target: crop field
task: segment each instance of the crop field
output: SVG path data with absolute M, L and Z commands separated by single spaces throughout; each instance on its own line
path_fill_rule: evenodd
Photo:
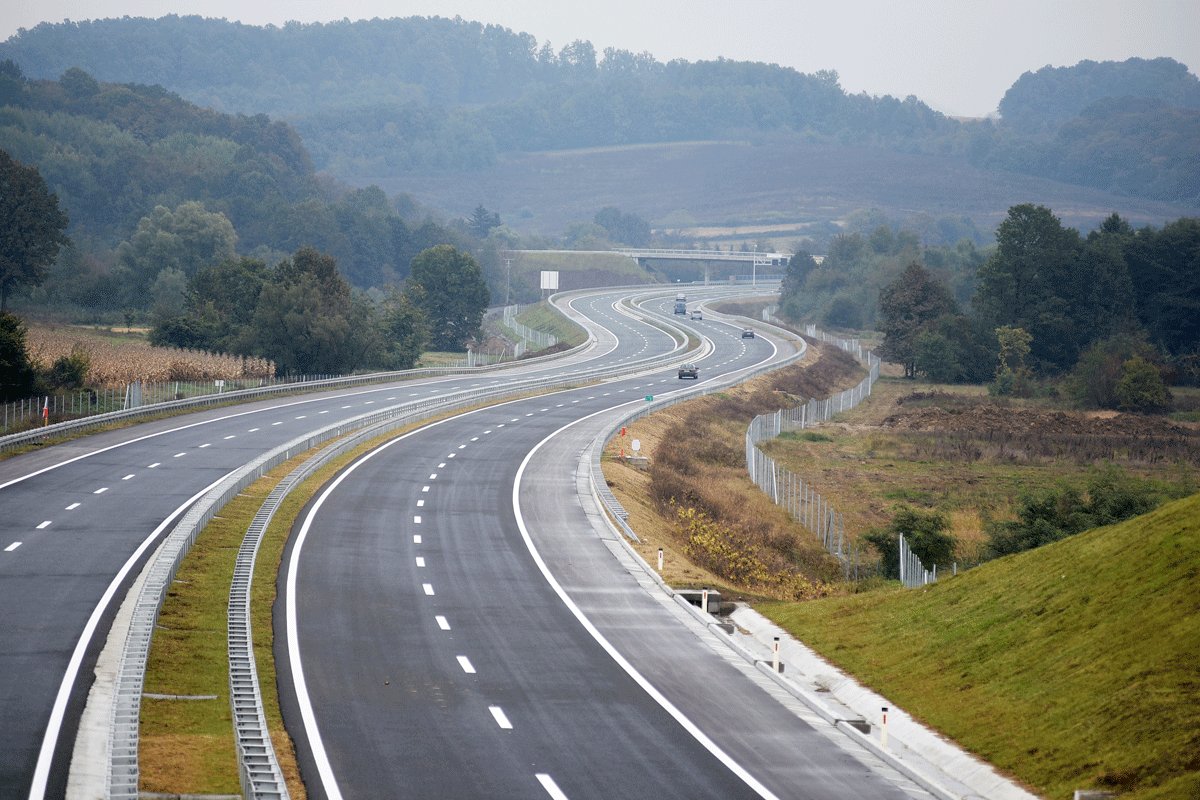
M 1055 209 L 1065 225 L 1091 227 L 1115 211 L 1137 226 L 1196 215 L 1196 207 L 1131 198 L 1013 173 L 983 171 L 953 159 L 783 138 L 752 143 L 727 141 L 667 143 L 624 148 L 604 148 L 509 155 L 488 170 L 461 173 L 432 172 L 370 177 L 389 192 L 404 191 L 424 202 L 465 216 L 479 203 L 499 212 L 506 224 L 525 233 L 560 234 L 571 222 L 590 221 L 602 207 L 611 206 L 640 215 L 659 228 L 712 228 L 715 236 L 724 237 L 730 228 L 781 226 L 768 234 L 773 240 L 789 229 L 840 223 L 854 211 L 874 208 L 902 221 L 916 214 L 968 216 L 984 231 L 1001 221 L 1011 206 L 1032 200 Z
M 61 325 L 30 324 L 27 338 L 30 356 L 43 367 L 49 367 L 56 359 L 76 353 L 84 353 L 89 361 L 85 382 L 91 388 L 120 386 L 135 381 L 150 382 L 236 380 L 274 377 L 274 363 L 264 359 L 152 346 L 140 335 Z

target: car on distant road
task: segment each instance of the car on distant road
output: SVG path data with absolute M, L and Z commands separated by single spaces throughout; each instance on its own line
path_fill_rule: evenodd
M 697 364 L 688 362 L 681 365 L 678 370 L 678 378 L 681 379 L 687 378 L 698 379 L 699 368 Z
M 755 338 L 755 333 L 753 329 L 749 328 L 744 328 L 741 334 L 741 338 Z
M 701 320 L 703 319 L 701 310 L 697 309 L 692 311 L 690 316 L 691 320 Z

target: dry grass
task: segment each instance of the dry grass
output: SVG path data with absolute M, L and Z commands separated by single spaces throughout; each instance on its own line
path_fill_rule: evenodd
M 798 403 L 801 397 L 821 397 L 861 380 L 858 365 L 839 351 L 813 348 L 803 363 L 727 391 L 678 405 L 633 424 L 623 442 L 619 436 L 606 448 L 605 477 L 630 514 L 630 524 L 644 540 L 638 550 L 652 564 L 661 546 L 665 557 L 664 578 L 675 585 L 707 585 L 734 595 L 795 599 L 827 594 L 839 573 L 837 564 L 805 529 L 796 524 L 749 481 L 744 465 L 744 434 L 752 416 Z M 619 460 L 619 451 L 634 437 L 639 438 L 651 462 L 646 473 Z
M 275 371 L 273 363 L 264 359 L 151 346 L 141 335 L 121 334 L 78 327 L 30 324 L 27 339 L 31 358 L 42 367 L 48 367 L 58 358 L 80 352 L 86 354 L 89 362 L 86 384 L 94 388 L 123 385 L 138 380 L 146 382 L 229 380 L 272 377 Z

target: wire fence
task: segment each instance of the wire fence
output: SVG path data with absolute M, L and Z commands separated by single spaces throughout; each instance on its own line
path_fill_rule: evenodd
M 161 403 L 220 394 L 247 389 L 257 389 L 289 385 L 300 385 L 344 376 L 328 375 L 301 375 L 295 376 L 196 381 L 132 382 L 120 386 L 76 390 L 27 398 L 3 404 L 1 433 L 27 429 L 31 427 L 117 411 L 123 411 Z
M 836 414 L 853 408 L 869 396 L 879 374 L 880 360 L 856 340 L 841 339 L 816 330 L 815 326 L 807 326 L 806 335 L 834 345 L 857 356 L 868 367 L 868 374 L 858 385 L 823 400 L 812 400 L 801 406 L 755 417 L 748 426 L 745 438 L 745 454 L 747 469 L 753 482 L 777 504 L 786 509 L 793 519 L 813 533 L 829 553 L 838 559 L 848 580 L 857 580 L 874 572 L 861 544 L 847 539 L 844 516 L 812 484 L 779 464 L 757 447 L 761 442 L 776 438 L 783 433 L 800 430 L 828 420 Z
M 912 552 L 903 534 L 899 534 L 899 573 L 901 582 L 908 588 L 917 588 L 937 581 L 937 565 L 934 563 L 932 570 L 926 570 L 918 556 Z
M 520 306 L 515 304 L 504 307 L 502 316 L 503 324 L 517 335 L 520 339 L 516 346 L 515 356 L 519 358 L 530 345 L 539 350 L 554 346 L 558 343 L 557 337 L 549 333 L 533 329 L 517 321 L 516 317 L 520 311 Z

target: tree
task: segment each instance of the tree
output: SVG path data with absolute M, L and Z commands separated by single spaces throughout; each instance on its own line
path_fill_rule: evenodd
M 0 402 L 30 397 L 33 392 L 36 374 L 28 352 L 26 340 L 26 327 L 21 319 L 6 312 L 0 312 Z
M 176 268 L 189 278 L 197 274 L 202 268 L 234 257 L 237 237 L 232 225 L 223 213 L 207 211 L 201 202 L 190 201 L 180 205 L 173 211 L 161 205 L 139 221 L 137 230 L 129 240 L 121 243 L 116 252 L 118 264 L 129 279 L 130 301 L 144 308 L 150 287 L 162 269 Z
M 1073 401 L 1082 407 L 1115 409 L 1120 406 L 1117 390 L 1118 383 L 1122 380 L 1125 363 L 1136 356 L 1151 362 L 1157 357 L 1154 348 L 1139 335 L 1124 334 L 1094 342 L 1081 356 L 1065 383 L 1066 391 Z
M 995 332 L 999 346 L 998 361 L 995 379 L 992 389 L 995 394 L 1025 396 L 1029 389 L 1030 372 L 1026 362 L 1031 350 L 1031 336 L 1025 329 L 1001 325 Z
M 903 364 L 906 377 L 915 377 L 917 344 L 920 334 L 928 330 L 941 316 L 956 313 L 957 307 L 948 287 L 936 278 L 921 264 L 912 261 L 897 279 L 883 289 L 880 295 L 880 328 L 885 336 L 880 350 L 883 357 Z
M 46 277 L 49 266 L 54 262 L 62 245 L 68 242 L 65 232 L 68 222 L 66 215 L 59 209 L 57 196 L 50 192 L 37 169 L 14 160 L 6 151 L 0 149 L 0 313 L 6 312 L 8 296 L 19 287 L 40 285 Z
M 899 536 L 903 534 L 911 550 L 928 570 L 934 565 L 947 566 L 953 559 L 955 539 L 946 532 L 949 528 L 949 521 L 945 515 L 935 511 L 926 512 L 902 505 L 896 512 L 886 529 L 870 531 L 864 538 L 879 552 L 886 577 L 899 579 Z
M 1120 410 L 1146 412 L 1160 411 L 1169 407 L 1172 397 L 1162 378 L 1161 373 L 1155 365 L 1140 357 L 1136 356 L 1122 364 L 1122 374 L 1115 391 Z
M 1080 330 L 1097 310 L 1086 300 L 1089 287 L 1081 285 L 1078 264 L 1081 245 L 1077 230 L 1064 227 L 1048 208 L 1026 204 L 1012 207 L 997 231 L 997 249 L 980 270 L 974 305 L 979 314 L 994 327 L 1006 326 L 1023 328 L 1032 335 L 1032 357 L 1050 369 L 1066 369 L 1075 363 L 1087 333 Z
M 429 329 L 423 313 L 404 294 L 394 293 L 389 301 L 383 317 L 383 334 L 385 345 L 384 367 L 393 370 L 409 369 L 415 366 L 429 340 Z
M 431 344 L 436 350 L 459 351 L 469 339 L 477 336 L 489 298 L 488 290 L 480 267 L 473 257 L 450 245 L 439 245 L 423 251 L 413 259 L 404 294 L 413 305 L 422 311 L 430 327 Z
M 468 228 L 475 237 L 482 240 L 486 238 L 491 230 L 500 226 L 502 222 L 498 212 L 491 212 L 480 204 L 473 212 L 467 223 Z
M 339 273 L 334 258 L 306 246 L 278 265 L 260 292 L 253 321 L 248 330 L 259 355 L 275 361 L 280 372 L 287 374 L 345 373 L 359 366 L 360 354 L 356 345 L 354 326 L 359 322 L 352 319 L 351 292 L 349 285 Z

